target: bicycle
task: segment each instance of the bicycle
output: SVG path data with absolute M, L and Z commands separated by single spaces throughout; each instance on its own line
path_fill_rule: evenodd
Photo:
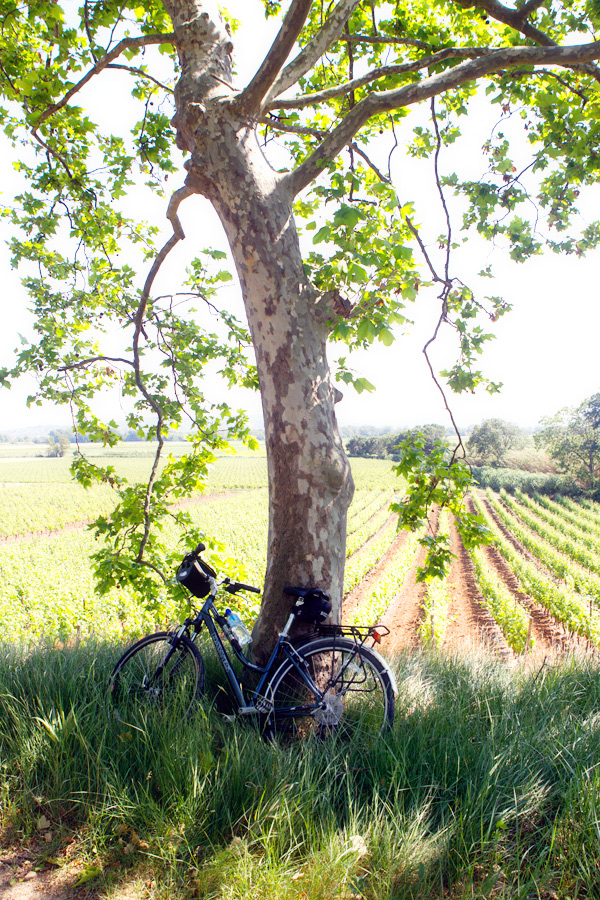
M 195 641 L 205 625 L 237 704 L 237 716 L 258 717 L 265 735 L 314 736 L 323 739 L 337 734 L 375 738 L 393 724 L 397 686 L 395 676 L 386 662 L 373 647 L 390 630 L 383 625 L 368 627 L 326 625 L 325 621 L 332 609 L 327 594 L 318 588 L 285 587 L 285 593 L 297 599 L 265 667 L 254 664 L 245 654 L 226 617 L 217 612 L 215 601 L 219 587 L 233 596 L 240 591 L 260 593 L 260 589 L 226 578 L 218 584 L 215 571 L 199 556 L 206 547 L 200 543 L 192 553 L 186 555 L 177 572 L 177 580 L 195 596 L 204 600 L 203 606 L 174 630 L 148 635 L 130 647 L 117 662 L 109 680 L 109 693 L 115 713 L 121 722 L 132 724 L 140 714 L 142 720 L 155 710 L 167 716 L 190 716 L 204 689 L 204 663 Z M 259 678 L 247 699 L 219 633 L 219 628 L 234 655 L 244 668 Z M 289 631 L 296 618 L 315 627 L 316 631 L 295 641 L 289 638 Z

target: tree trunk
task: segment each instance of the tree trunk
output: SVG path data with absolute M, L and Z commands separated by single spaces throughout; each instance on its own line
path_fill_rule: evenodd
M 227 56 L 232 50 L 220 23 L 202 16 L 193 21 L 211 35 L 213 49 L 220 41 L 221 51 L 207 66 L 197 39 L 178 42 L 183 74 L 176 92 L 178 143 L 193 154 L 186 163 L 188 188 L 207 197 L 213 204 L 225 228 L 239 276 L 256 356 L 264 416 L 269 480 L 269 528 L 265 590 L 260 614 L 254 629 L 255 656 L 264 660 L 288 614 L 292 601 L 281 593 L 286 585 L 319 586 L 331 594 L 334 620 L 339 621 L 343 588 L 347 510 L 355 488 L 337 428 L 334 406 L 338 393 L 332 383 L 326 358 L 327 316 L 312 285 L 306 280 L 292 208 L 293 198 L 286 192 L 285 181 L 269 166 L 257 142 L 254 125 L 232 101 L 232 91 L 223 83 L 230 75 Z M 168 3 L 180 15 L 190 16 L 190 4 Z M 193 5 L 206 16 L 207 4 L 196 1 Z M 218 78 L 210 78 L 218 70 Z

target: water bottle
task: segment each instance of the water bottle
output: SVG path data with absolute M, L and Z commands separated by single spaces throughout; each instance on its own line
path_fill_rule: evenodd
M 237 639 L 240 645 L 244 646 L 248 644 L 252 641 L 252 636 L 238 614 L 227 608 L 225 611 L 225 618 L 233 636 Z

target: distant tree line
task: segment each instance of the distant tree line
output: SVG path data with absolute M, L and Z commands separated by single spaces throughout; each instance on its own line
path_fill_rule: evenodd
M 443 425 L 428 424 L 399 432 L 376 435 L 357 435 L 348 439 L 346 443 L 346 453 L 352 457 L 377 458 L 389 459 L 397 461 L 400 457 L 399 445 L 408 438 L 419 433 L 425 437 L 425 451 L 429 453 L 439 441 L 444 441 L 446 434 L 446 429 Z
M 339 427 L 340 435 L 344 440 L 355 437 L 391 436 L 393 430 L 388 426 L 356 425 L 343 425 Z
M 21 443 L 27 443 L 42 444 L 46 443 L 47 439 L 46 435 L 38 435 L 30 436 L 22 434 L 17 435 L 13 435 L 6 433 L 0 433 L 0 443 L 8 443 L 12 444 Z

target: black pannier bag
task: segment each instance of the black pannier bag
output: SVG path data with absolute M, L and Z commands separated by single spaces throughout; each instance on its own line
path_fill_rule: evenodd
M 176 578 L 182 584 L 195 596 L 202 599 L 206 597 L 210 592 L 210 587 L 209 576 L 216 577 L 216 572 L 205 562 L 193 554 L 188 554 L 184 558 L 177 571 Z
M 327 594 L 321 590 L 316 588 L 307 591 L 305 595 L 297 600 L 294 609 L 297 618 L 301 621 L 308 622 L 317 625 L 323 624 L 331 612 L 332 605 Z

